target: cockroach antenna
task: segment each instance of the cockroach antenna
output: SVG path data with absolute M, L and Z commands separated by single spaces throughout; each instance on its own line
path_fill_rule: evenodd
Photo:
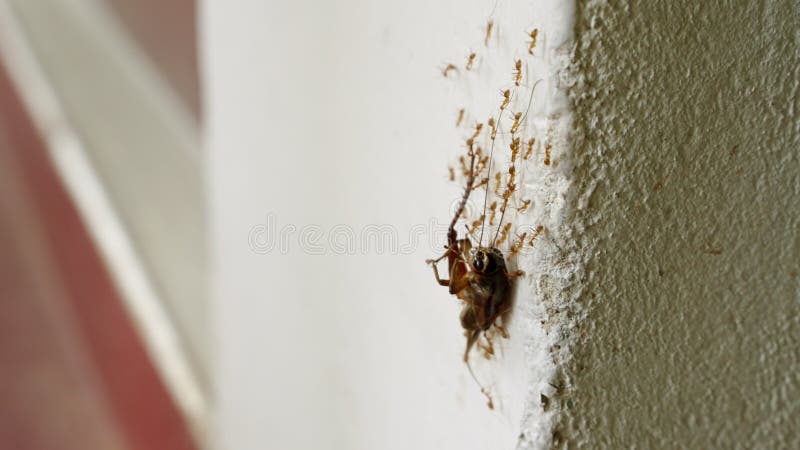
M 532 105 L 534 93 L 536 88 L 543 79 L 538 79 L 531 89 L 531 93 L 528 106 L 524 115 L 520 122 L 523 123 L 526 119 Z M 498 226 L 493 242 L 495 242 L 497 238 L 502 227 L 504 216 L 507 208 L 503 208 Z M 512 165 L 516 162 L 512 161 L 511 163 Z M 487 196 L 488 194 L 488 188 L 487 190 Z M 491 159 L 490 162 L 491 165 Z M 485 208 L 484 211 L 485 214 Z
M 528 106 L 525 113 L 522 118 L 520 122 L 524 122 L 529 112 L 533 102 L 533 97 L 535 90 L 539 83 L 543 81 L 544 80 L 540 78 L 540 79 L 536 81 L 531 89 L 531 93 Z
M 471 376 L 480 389 L 482 394 L 486 397 L 489 409 L 494 409 L 494 405 L 493 400 L 489 392 L 480 382 L 477 378 L 472 369 L 471 365 L 467 359 L 466 363 L 469 372 Z
M 484 233 L 485 225 L 485 218 L 488 199 L 489 190 L 487 187 L 485 195 L 483 213 L 484 220 L 481 229 L 481 234 L 479 240 L 479 246 L 482 246 L 482 238 Z M 493 152 L 495 145 L 495 140 L 493 137 L 489 155 L 489 159 L 487 169 L 487 178 L 491 178 L 491 169 L 493 157 Z M 498 116 L 497 124 L 500 125 L 500 120 L 505 109 L 501 107 L 501 110 Z M 505 97 L 506 101 L 510 98 L 509 97 Z

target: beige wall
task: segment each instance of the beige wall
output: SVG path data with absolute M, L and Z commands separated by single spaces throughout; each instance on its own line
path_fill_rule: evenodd
M 573 286 L 586 317 L 572 333 L 574 357 L 564 370 L 566 386 L 559 403 L 564 413 L 555 440 L 572 446 L 623 448 L 635 445 L 641 448 L 800 448 L 797 420 L 800 415 L 800 234 L 800 185 L 798 100 L 800 11 L 795 0 L 707 2 L 580 1 L 576 26 L 576 83 L 572 91 L 577 131 L 575 150 L 575 222 L 579 237 L 570 251 L 583 257 L 587 275 Z

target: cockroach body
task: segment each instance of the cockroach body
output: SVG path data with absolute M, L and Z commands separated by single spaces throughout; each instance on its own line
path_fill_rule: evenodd
M 450 293 L 460 299 L 463 303 L 460 319 L 467 341 L 463 358 L 472 373 L 468 355 L 483 333 L 487 343 L 484 351 L 487 356 L 493 353 L 491 341 L 487 333 L 496 328 L 504 338 L 509 336 L 502 324 L 503 317 L 511 308 L 511 298 L 514 279 L 523 274 L 519 272 L 509 273 L 502 251 L 494 246 L 484 247 L 480 245 L 474 248 L 469 235 L 459 240 L 455 226 L 464 209 L 475 182 L 475 153 L 472 148 L 472 139 L 468 140 L 470 163 L 465 190 L 448 229 L 447 242 L 444 254 L 437 259 L 426 260 L 433 267 L 434 275 L 439 285 L 448 287 Z M 437 264 L 443 259 L 447 260 L 449 278 L 445 279 L 440 276 Z M 489 407 L 493 409 L 493 403 L 488 391 L 475 379 L 488 400 Z

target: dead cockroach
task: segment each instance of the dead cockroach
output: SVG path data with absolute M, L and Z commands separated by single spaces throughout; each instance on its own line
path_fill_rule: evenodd
M 453 64 L 448 64 L 442 69 L 442 73 L 443 77 L 447 78 L 451 72 L 458 72 L 458 68 Z
M 514 76 L 515 82 L 515 86 L 520 86 L 521 81 L 522 77 L 522 64 L 521 60 L 517 59 L 515 62 Z
M 485 38 L 484 43 L 485 41 L 485 46 L 488 46 L 492 33 L 494 25 L 493 21 L 489 20 L 487 23 L 485 34 Z
M 463 120 L 465 114 L 465 110 L 466 109 L 463 108 L 459 109 L 456 124 L 457 128 L 458 127 L 460 126 Z
M 468 59 L 466 65 L 466 70 L 469 71 L 473 68 L 473 65 L 476 57 L 476 53 L 472 52 L 468 57 Z
M 491 331 L 496 329 L 504 336 L 508 335 L 502 323 L 505 315 L 511 308 L 511 297 L 514 280 L 522 273 L 508 271 L 502 251 L 494 245 L 486 247 L 482 246 L 483 228 L 475 248 L 469 236 L 459 239 L 455 227 L 458 220 L 464 210 L 475 183 L 475 169 L 476 153 L 473 149 L 473 141 L 469 138 L 468 143 L 469 170 L 463 194 L 448 229 L 446 251 L 438 258 L 425 261 L 433 267 L 435 278 L 439 285 L 448 287 L 450 293 L 460 299 L 463 303 L 460 319 L 467 341 L 463 358 L 472 376 L 487 399 L 489 407 L 493 408 L 492 398 L 488 390 L 477 380 L 469 363 L 469 352 L 483 334 L 485 338 Z M 443 259 L 447 260 L 449 279 L 440 278 L 437 263 Z
M 528 51 L 530 55 L 533 55 L 533 51 L 535 47 L 537 42 L 538 32 L 538 28 L 534 28 L 530 33 L 529 36 L 531 39 Z

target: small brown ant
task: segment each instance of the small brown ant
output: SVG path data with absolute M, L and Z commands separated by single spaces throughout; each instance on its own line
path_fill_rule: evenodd
M 477 123 L 475 127 L 475 129 L 474 133 L 471 138 L 472 140 L 477 139 L 481 132 L 483 127 L 483 124 L 481 123 Z
M 442 73 L 443 77 L 448 78 L 449 74 L 454 71 L 454 72 L 458 72 L 458 68 L 454 65 L 452 64 L 448 64 L 442 69 Z
M 537 227 L 532 236 L 529 243 L 530 246 L 533 247 L 535 241 L 542 231 L 543 231 L 544 227 L 540 225 L 540 226 Z
M 523 232 L 523 234 L 519 237 L 517 242 L 511 246 L 510 252 L 508 253 L 512 256 L 515 255 L 520 251 L 524 244 L 527 236 L 527 232 Z
M 513 123 L 511 128 L 510 131 L 512 135 L 516 134 L 521 124 L 522 113 L 520 112 L 519 112 L 514 115 L 513 120 L 514 118 Z
M 473 65 L 476 57 L 476 53 L 472 52 L 468 57 L 467 63 L 466 66 L 466 70 L 469 71 L 473 68 Z
M 522 64 L 521 60 L 517 59 L 515 62 L 514 76 L 515 80 L 515 84 L 516 86 L 520 86 L 522 75 Z
M 506 89 L 508 90 L 502 91 L 502 95 L 504 99 L 500 107 L 501 112 L 505 110 L 505 109 L 508 105 L 510 101 L 510 97 L 511 95 L 510 90 Z
M 494 24 L 492 20 L 489 20 L 486 27 L 484 43 L 485 43 L 485 46 L 488 46 L 492 33 Z
M 528 160 L 533 152 L 533 148 L 535 144 L 535 138 L 529 138 L 531 139 L 527 142 L 527 146 L 525 154 L 524 153 L 523 158 L 524 160 Z
M 529 55 L 533 55 L 533 51 L 535 47 L 537 42 L 538 32 L 538 28 L 534 28 L 530 33 L 530 35 L 529 35 L 531 39 L 528 51 Z

